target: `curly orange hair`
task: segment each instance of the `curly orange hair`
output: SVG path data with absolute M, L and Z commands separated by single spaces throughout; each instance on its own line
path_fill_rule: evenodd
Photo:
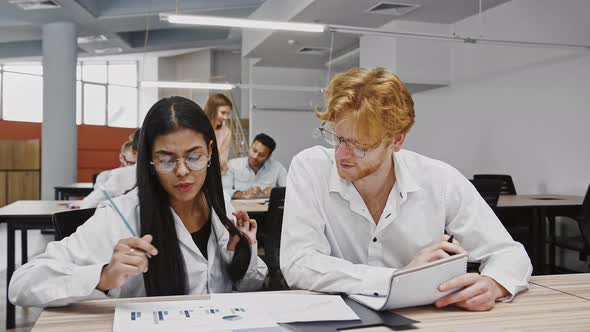
M 413 99 L 404 84 L 395 74 L 384 68 L 369 69 L 359 68 L 354 68 L 346 72 L 337 74 L 330 82 L 326 91 L 327 107 L 326 111 L 315 113 L 319 119 L 325 121 L 332 121 L 345 118 L 352 119 L 360 137 L 365 137 L 374 142 L 385 137 L 392 137 L 397 134 L 407 133 L 413 125 L 415 120 L 414 105 Z

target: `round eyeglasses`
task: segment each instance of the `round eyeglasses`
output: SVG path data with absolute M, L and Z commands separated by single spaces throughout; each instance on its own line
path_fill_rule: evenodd
M 203 153 L 192 153 L 187 156 L 183 158 L 174 158 L 170 156 L 163 155 L 159 155 L 156 160 L 150 162 L 159 173 L 170 173 L 176 169 L 180 160 L 184 160 L 186 167 L 192 171 L 198 171 L 210 166 L 211 161 L 208 155 Z
M 383 140 L 382 138 L 377 142 L 371 146 L 367 147 L 361 145 L 350 141 L 335 134 L 329 126 L 327 122 L 323 122 L 320 128 L 318 128 L 325 142 L 332 146 L 336 147 L 336 149 L 343 143 L 348 150 L 357 158 L 364 158 L 367 152 L 368 151 L 378 146 Z

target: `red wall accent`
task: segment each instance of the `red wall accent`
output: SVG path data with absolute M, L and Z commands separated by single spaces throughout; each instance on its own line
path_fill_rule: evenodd
M 136 129 L 134 128 L 117 128 L 101 126 L 81 125 L 78 128 L 78 182 L 92 182 L 92 175 L 108 169 L 112 169 L 119 166 L 119 161 L 118 156 L 122 145 Z
M 100 172 L 104 170 L 115 168 L 119 166 L 118 154 L 121 146 L 135 130 L 134 128 L 117 128 L 102 126 L 80 125 L 78 129 L 78 182 L 92 182 L 92 175 Z M 41 140 L 41 123 L 20 122 L 12 121 L 4 121 L 0 120 L 0 140 L 14 140 L 37 139 Z

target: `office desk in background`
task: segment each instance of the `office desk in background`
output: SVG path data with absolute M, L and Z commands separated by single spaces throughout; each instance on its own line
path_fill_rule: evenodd
M 269 203 L 269 198 L 262 198 L 260 199 L 236 199 L 231 201 L 232 205 L 235 210 L 243 210 L 250 214 L 251 213 L 267 213 L 269 206 L 268 201 Z
M 58 186 L 54 187 L 55 196 L 55 200 L 67 200 L 73 197 L 83 197 L 89 195 L 93 190 L 93 183 L 75 183 L 67 185 Z
M 478 331 L 484 328 L 499 328 L 507 331 L 587 331 L 590 324 L 590 301 L 554 290 L 531 284 L 530 290 L 517 296 L 512 303 L 497 303 L 493 310 L 485 312 L 467 312 L 457 308 L 437 309 L 432 306 L 426 306 L 397 310 L 395 312 L 421 322 L 415 325 L 422 331 L 455 331 L 460 328 L 470 329 Z M 115 305 L 122 302 L 131 302 L 208 299 L 208 296 L 175 296 L 162 298 L 119 299 L 113 300 L 90 301 L 60 308 L 49 308 L 44 310 L 32 330 L 33 332 L 90 330 L 95 331 L 112 331 Z M 531 281 L 541 283 L 559 283 L 561 279 L 568 276 L 556 276 L 533 277 Z M 374 328 L 369 331 L 391 331 L 387 328 Z M 590 289 L 588 283 L 577 285 L 582 288 Z M 585 278 L 578 279 L 581 283 L 586 281 L 590 276 L 585 274 Z M 303 291 L 288 291 L 300 293 Z
M 545 241 L 547 234 L 546 220 L 548 216 L 557 215 L 575 215 L 577 211 L 581 206 L 584 198 L 583 196 L 559 195 L 546 194 L 544 195 L 501 195 L 498 201 L 497 210 L 508 209 L 525 209 L 531 211 L 531 239 L 533 250 L 531 259 L 532 261 L 534 274 L 546 274 L 546 245 Z M 554 232 L 554 222 L 549 225 L 551 231 Z M 550 256 L 554 256 L 554 251 L 551 251 Z
M 9 329 L 13 328 L 15 323 L 15 308 L 8 300 L 8 285 L 15 268 L 15 244 L 16 230 L 21 230 L 21 254 L 22 264 L 26 263 L 28 259 L 27 246 L 27 230 L 50 229 L 53 227 L 52 222 L 52 217 L 54 213 L 65 211 L 70 201 L 18 201 L 0 208 L 0 223 L 7 223 L 7 265 L 6 308 L 6 328 Z

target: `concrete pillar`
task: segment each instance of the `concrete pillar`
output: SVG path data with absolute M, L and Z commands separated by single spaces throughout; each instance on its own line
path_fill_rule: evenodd
M 54 197 L 54 186 L 77 182 L 77 137 L 76 114 L 76 69 L 77 55 L 76 24 L 69 22 L 55 22 L 47 24 L 43 27 L 42 40 L 43 62 L 43 115 L 42 132 L 41 197 L 46 200 Z

